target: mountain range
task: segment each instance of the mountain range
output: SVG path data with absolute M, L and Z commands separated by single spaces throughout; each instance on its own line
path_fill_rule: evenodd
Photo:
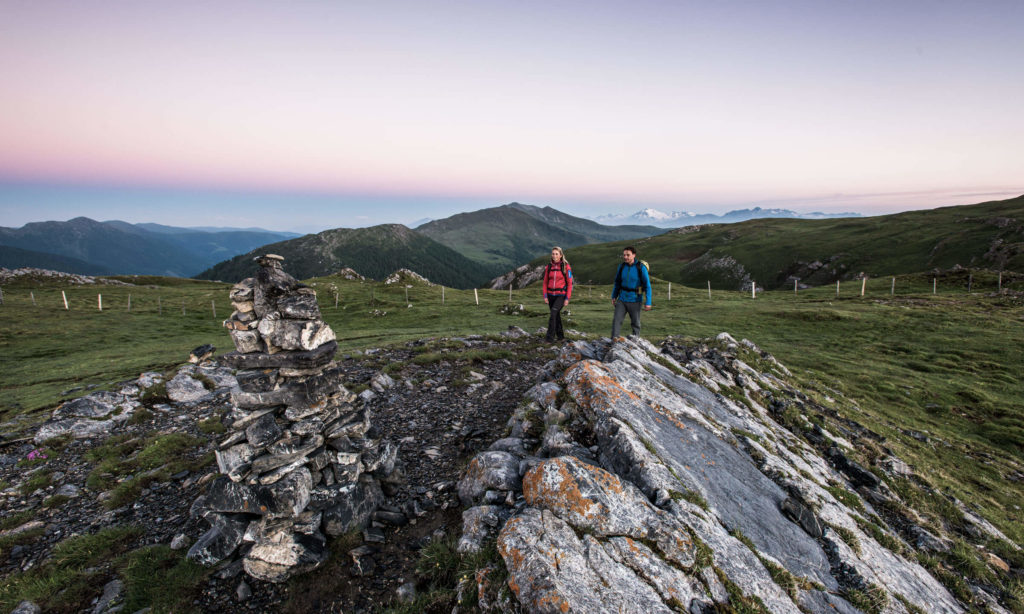
M 445 219 L 426 222 L 414 230 L 399 224 L 389 224 L 357 229 L 334 229 L 264 246 L 221 263 L 201 273 L 198 278 L 235 282 L 253 274 L 256 269 L 252 259 L 260 252 L 272 252 L 285 257 L 290 272 L 300 278 L 328 275 L 346 266 L 367 277 L 380 279 L 400 268 L 409 268 L 437 283 L 462 288 L 478 287 L 492 277 L 548 252 L 555 244 L 567 248 L 588 244 L 647 237 L 665 230 L 649 226 L 604 226 L 590 220 L 574 217 L 551 208 L 511 203 L 506 205 L 455 215 Z
M 298 236 L 294 233 L 268 231 L 261 229 L 204 229 L 172 227 L 155 224 L 133 224 L 121 221 L 100 222 L 84 217 L 78 217 L 64 222 L 56 221 L 30 223 L 18 228 L 0 228 L 0 267 L 32 266 L 85 274 L 142 274 L 185 277 L 192 276 L 218 262 L 261 245 Z
M 708 214 L 699 214 L 687 211 L 678 211 L 664 212 L 657 209 L 647 208 L 629 215 L 615 214 L 596 217 L 594 221 L 606 225 L 651 225 L 663 228 L 673 228 L 712 223 L 734 223 L 752 219 L 769 218 L 817 219 L 861 217 L 861 214 L 852 212 L 836 213 L 826 213 L 822 212 L 802 213 L 786 209 L 756 207 L 730 211 L 722 215 Z
M 567 248 L 588 244 L 645 237 L 661 233 L 665 230 L 652 226 L 606 226 L 593 221 L 565 214 L 550 207 L 537 207 L 514 202 L 506 205 L 455 215 L 445 219 L 432 221 L 418 227 L 417 231 L 460 252 L 469 258 L 483 264 L 494 276 L 548 252 L 555 245 Z
M 730 224 L 712 224 L 679 228 L 635 242 L 640 257 L 650 262 L 652 275 L 663 280 L 701 287 L 709 282 L 717 288 L 735 289 L 748 286 L 752 280 L 765 289 L 791 288 L 794 280 L 814 286 L 857 277 L 862 273 L 870 277 L 916 273 L 958 266 L 1024 272 L 1024 195 L 1013 199 L 862 218 L 823 219 L 817 220 L 765 218 Z M 610 284 L 625 241 L 575 247 L 565 253 L 578 279 Z M 547 260 L 538 256 L 520 275 L 527 275 Z M 522 285 L 515 278 L 505 275 L 502 284 Z

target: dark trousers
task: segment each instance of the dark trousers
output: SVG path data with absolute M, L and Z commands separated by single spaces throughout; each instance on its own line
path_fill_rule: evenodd
M 566 299 L 566 295 L 548 295 L 548 303 L 550 312 L 546 339 L 549 341 L 564 339 L 564 332 L 560 312 L 564 305 Z
M 624 302 L 618 299 L 615 303 L 612 330 L 611 335 L 613 339 L 619 336 L 620 329 L 626 313 L 629 314 L 633 335 L 639 336 L 641 328 L 640 320 L 641 308 L 641 302 Z

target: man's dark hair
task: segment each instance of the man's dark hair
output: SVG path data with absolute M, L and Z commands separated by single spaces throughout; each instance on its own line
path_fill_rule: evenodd
M 637 252 L 634 246 L 628 246 L 624 248 L 623 251 L 631 251 L 635 256 Z

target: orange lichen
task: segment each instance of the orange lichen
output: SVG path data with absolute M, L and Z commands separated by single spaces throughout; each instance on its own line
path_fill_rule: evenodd
M 578 515 L 584 518 L 590 518 L 608 513 L 607 507 L 580 491 L 580 478 L 575 474 L 584 469 L 603 490 L 613 494 L 621 494 L 625 491 L 622 483 L 616 476 L 602 469 L 583 464 L 574 459 L 570 461 L 564 458 L 555 458 L 544 462 L 527 472 L 523 480 L 523 494 L 529 504 L 540 506 L 553 510 L 564 510 Z M 570 462 L 575 465 L 580 467 L 571 467 Z

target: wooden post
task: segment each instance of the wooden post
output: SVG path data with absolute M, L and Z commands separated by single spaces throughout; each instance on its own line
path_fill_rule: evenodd
M 338 292 L 335 292 L 334 295 L 334 306 L 336 310 L 338 307 L 338 303 L 339 299 Z
M 1001 293 L 1001 286 L 1002 272 L 1000 271 L 998 275 L 998 289 Z M 0 304 L 2 304 L 2 300 L 0 300 Z
M 185 301 L 183 298 L 181 307 L 182 309 L 182 314 L 183 316 L 187 314 L 186 313 Z
M 479 305 L 479 301 L 478 292 L 476 288 L 474 288 L 474 293 L 475 301 L 476 305 Z
M 102 311 L 102 298 L 101 294 L 98 294 L 98 310 L 101 311 Z
M 511 305 L 512 299 L 512 284 L 510 280 L 509 289 L 509 296 L 508 301 Z
M 933 277 L 933 295 L 936 294 L 937 278 L 935 277 Z
M 162 305 L 160 296 L 158 296 L 158 315 L 162 315 Z
M 891 295 L 894 295 L 895 283 L 895 277 L 892 277 Z
M 836 286 L 836 297 L 839 297 L 840 291 L 840 280 L 837 279 Z
M 708 294 L 708 298 L 711 299 L 711 287 L 709 279 L 707 282 Z
M 794 294 L 796 295 L 798 292 L 798 280 L 796 279 L 794 279 Z
M 865 276 L 866 277 L 862 277 L 862 286 L 860 295 L 862 298 L 865 294 L 866 285 L 866 281 L 867 277 Z
M 442 292 L 442 305 L 446 304 L 445 303 L 445 288 L 442 284 L 441 288 Z
M 130 312 L 131 310 L 131 295 L 129 292 L 128 296 L 127 305 L 127 311 Z
M 34 296 L 34 292 L 32 291 L 30 291 L 30 296 L 33 306 L 36 306 L 36 302 Z
M 69 307 L 65 291 L 62 290 L 62 296 L 65 308 L 65 310 L 69 310 Z
M 752 299 L 756 299 L 756 283 L 753 279 L 751 282 L 751 289 Z
M 0 305 L 3 305 L 3 293 L 1 288 L 0 291 Z
M 668 299 L 670 302 L 671 298 L 671 282 L 669 282 L 668 285 Z
M 968 293 L 971 293 L 973 281 L 973 273 L 969 274 Z
M 215 300 L 211 300 L 211 303 L 213 318 L 216 319 L 216 313 Z

